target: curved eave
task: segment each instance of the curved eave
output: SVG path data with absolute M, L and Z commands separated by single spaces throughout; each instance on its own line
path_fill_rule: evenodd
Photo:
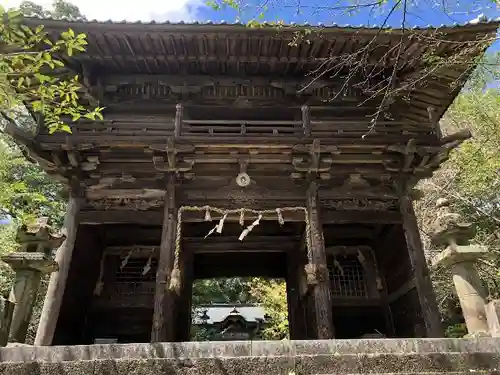
M 376 27 L 285 25 L 277 31 L 276 27 L 249 28 L 242 24 L 164 23 L 90 22 L 83 21 L 43 20 L 30 18 L 25 21 L 30 27 L 43 23 L 47 32 L 54 37 L 62 31 L 72 28 L 75 32 L 87 34 L 89 45 L 86 52 L 67 59 L 68 66 L 95 64 L 105 67 L 105 74 L 116 72 L 127 74 L 180 74 L 170 67 L 190 63 L 188 74 L 240 74 L 240 59 L 246 59 L 244 63 L 250 65 L 252 74 L 258 75 L 275 74 L 285 76 L 289 68 L 299 75 L 312 71 L 322 60 L 354 51 L 369 43 L 376 36 L 380 46 L 378 54 L 382 56 L 401 41 L 404 33 L 405 47 L 400 65 L 404 74 L 423 70 L 422 58 L 432 43 L 423 38 L 410 38 L 416 33 L 421 36 L 431 35 L 439 30 L 441 40 L 448 40 L 437 47 L 436 53 L 443 55 L 452 52 L 456 42 L 491 38 L 492 42 L 500 25 L 499 21 L 433 28 L 385 29 L 381 31 Z M 440 69 L 434 78 L 428 77 L 411 92 L 411 102 L 407 104 L 399 99 L 395 104 L 394 109 L 400 108 L 408 120 L 416 122 L 428 122 L 427 106 L 435 106 L 437 118 L 441 118 L 458 94 L 472 70 L 469 63 L 450 68 Z M 317 36 L 295 48 L 288 46 L 296 32 L 307 28 L 317 32 Z M 470 53 L 471 58 L 482 55 L 490 43 L 479 47 Z M 389 70 L 396 62 L 392 55 L 384 64 Z M 452 90 L 449 85 L 454 82 L 458 84 Z
M 176 23 L 168 22 L 152 22 L 100 21 L 73 21 L 35 18 L 26 18 L 25 22 L 29 25 L 37 25 L 41 24 L 50 29 L 64 29 L 71 28 L 75 30 L 96 30 L 112 32 L 154 32 L 177 33 L 195 32 L 200 33 L 276 33 L 277 25 L 263 23 L 262 27 L 249 27 L 241 23 L 230 23 L 194 22 L 190 23 L 180 22 Z M 417 31 L 424 31 L 435 32 L 436 29 L 447 34 L 470 32 L 477 33 L 488 33 L 497 30 L 500 25 L 500 20 L 488 20 L 480 22 L 468 23 L 460 25 L 444 25 L 433 27 L 409 27 L 405 29 L 386 27 L 380 33 L 380 28 L 376 26 L 332 25 L 304 25 L 287 24 L 279 26 L 280 32 L 292 33 L 303 30 L 310 30 L 324 34 L 355 33 L 359 35 L 372 35 L 379 34 L 396 35 L 407 34 Z

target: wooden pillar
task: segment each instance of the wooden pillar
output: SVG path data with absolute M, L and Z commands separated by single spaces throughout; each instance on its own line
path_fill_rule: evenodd
M 413 271 L 420 303 L 428 337 L 444 337 L 444 332 L 441 322 L 440 315 L 427 264 L 423 247 L 413 206 L 412 198 L 407 194 L 400 195 L 400 210 L 402 217 L 404 233 L 406 238 L 407 248 Z
M 58 265 L 58 270 L 51 275 L 44 303 L 34 344 L 37 346 L 51 346 L 57 323 L 71 263 L 72 256 L 75 243 L 78 225 L 78 216 L 81 206 L 83 198 L 71 196 L 68 203 L 63 229 L 66 238 L 56 253 L 55 260 Z
M 156 285 L 154 303 L 153 324 L 151 338 L 151 342 L 170 342 L 174 341 L 175 331 L 175 293 L 169 290 L 169 285 L 171 273 L 173 268 L 177 222 L 177 213 L 178 209 L 176 205 L 175 192 L 175 174 L 169 174 L 168 177 L 165 197 L 164 202 L 164 217 L 159 258 L 156 277 Z
M 176 301 L 176 316 L 177 314 L 176 325 L 177 329 L 175 340 L 183 342 L 190 341 L 192 314 L 192 290 L 194 278 L 193 260 L 194 255 L 192 249 L 187 250 L 182 250 L 180 258 L 180 265 L 182 270 L 181 277 L 181 292 Z
M 332 306 L 329 275 L 327 265 L 327 260 L 323 235 L 322 225 L 320 218 L 317 186 L 316 182 L 312 182 L 307 192 L 307 212 L 310 229 L 310 234 L 308 237 L 308 245 L 309 261 L 307 273 L 308 273 L 308 284 L 313 286 L 312 294 L 314 306 L 316 333 L 317 339 L 330 339 L 334 337 L 334 331 L 332 313 Z

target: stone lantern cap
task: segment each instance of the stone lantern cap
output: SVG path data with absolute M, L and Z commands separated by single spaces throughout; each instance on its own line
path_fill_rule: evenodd
M 49 219 L 46 217 L 42 217 L 27 225 L 22 225 L 18 230 L 16 240 L 22 247 L 25 252 L 47 252 L 61 245 L 65 238 L 64 234 L 60 231 L 54 229 L 49 223 Z
M 433 268 L 438 266 L 449 267 L 453 265 L 453 264 L 471 262 L 475 262 L 479 259 L 484 257 L 488 254 L 488 250 L 486 247 L 478 245 L 469 245 L 467 246 L 456 246 L 447 248 L 435 257 L 432 261 L 432 266 Z
M 14 271 L 25 270 L 38 271 L 44 273 L 49 273 L 54 272 L 58 270 L 58 264 L 53 260 L 51 256 L 44 253 L 38 252 L 14 252 L 7 255 L 1 257 L 1 260 L 6 263 L 9 264 Z
M 444 198 L 440 198 L 436 204 L 436 219 L 433 224 L 434 230 L 430 235 L 432 243 L 436 246 L 461 245 L 467 245 L 476 233 L 476 226 L 472 223 L 466 222 L 461 214 L 451 212 L 450 207 L 450 202 Z
M 38 271 L 44 273 L 54 272 L 58 270 L 58 266 L 52 257 L 52 249 L 60 246 L 66 237 L 59 231 L 54 230 L 48 223 L 48 217 L 37 218 L 35 222 L 28 225 L 22 225 L 18 230 L 16 239 L 21 247 L 21 251 L 11 253 L 1 257 L 2 261 L 10 265 L 14 271 L 23 271 L 27 270 L 34 271 Z

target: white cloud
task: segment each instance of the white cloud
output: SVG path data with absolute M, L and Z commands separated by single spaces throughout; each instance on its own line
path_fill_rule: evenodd
M 154 21 L 162 22 L 165 21 L 191 21 L 196 19 L 197 9 L 205 4 L 203 0 L 144 0 L 127 2 L 122 0 L 70 0 L 70 2 L 79 7 L 80 11 L 90 20 L 95 19 L 103 21 L 110 19 L 116 21 Z M 0 0 L 0 4 L 8 8 L 18 6 L 23 0 Z M 34 2 L 47 8 L 51 9 L 52 0 L 34 0 Z

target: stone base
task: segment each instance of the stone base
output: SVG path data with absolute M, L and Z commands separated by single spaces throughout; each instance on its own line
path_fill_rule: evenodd
M 401 339 L 332 340 L 314 341 L 224 342 L 174 343 L 77 346 L 65 347 L 20 347 L 0 349 L 0 374 L 31 375 L 108 375 L 150 374 L 229 375 L 288 375 L 292 373 L 299 375 L 326 374 L 444 374 L 449 375 L 477 373 L 490 374 L 500 366 L 500 339 L 490 338 L 475 339 Z

